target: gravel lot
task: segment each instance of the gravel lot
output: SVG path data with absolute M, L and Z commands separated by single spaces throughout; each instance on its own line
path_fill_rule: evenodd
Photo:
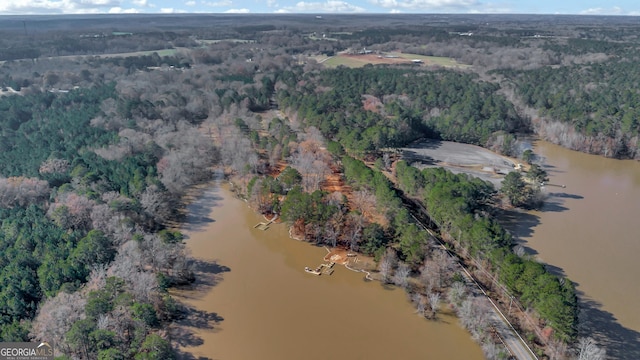
M 412 165 L 420 169 L 427 167 L 443 167 L 450 170 L 455 173 L 466 173 L 491 182 L 498 188 L 499 188 L 503 178 L 508 172 L 513 171 L 515 163 L 510 159 L 478 146 L 438 140 L 426 139 L 415 143 L 408 147 L 402 148 L 402 158 Z

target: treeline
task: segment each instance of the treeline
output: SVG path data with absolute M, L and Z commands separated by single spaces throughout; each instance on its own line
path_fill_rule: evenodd
M 640 124 L 637 120 L 640 114 L 635 105 L 640 99 L 634 87 L 640 77 L 636 60 L 613 60 L 555 68 L 543 68 L 527 71 L 504 71 L 500 72 L 516 83 L 518 93 L 527 106 L 537 109 L 541 117 L 549 119 L 546 124 L 543 120 L 533 121 L 537 131 L 543 138 L 575 150 L 619 158 L 636 158 L 638 154 L 638 137 L 640 130 Z M 554 126 L 551 121 L 561 122 L 568 126 Z
M 521 257 L 513 253 L 511 236 L 492 218 L 487 213 L 487 201 L 494 192 L 492 185 L 476 178 L 463 174 L 455 174 L 441 168 L 428 168 L 420 171 L 400 160 L 396 166 L 397 179 L 401 189 L 421 199 L 429 211 L 429 215 L 437 224 L 441 230 L 449 234 L 456 240 L 456 244 L 467 255 L 482 262 L 487 262 L 503 284 L 528 307 L 534 309 L 549 327 L 553 328 L 555 337 L 563 341 L 573 341 L 577 334 L 577 297 L 574 284 L 567 279 L 557 277 L 549 273 L 542 264 L 530 259 Z
M 168 49 L 175 46 L 184 47 L 196 47 L 197 43 L 186 33 L 178 33 L 167 31 L 157 32 L 132 33 L 127 35 L 88 29 L 84 32 L 74 31 L 59 32 L 52 34 L 30 36 L 21 34 L 5 34 L 0 42 L 0 61 L 6 61 L 24 59 L 35 59 L 41 57 L 79 55 L 95 55 Z
M 341 68 L 323 71 L 315 75 L 307 75 L 302 86 L 285 80 L 288 88 L 277 91 L 281 106 L 293 110 L 310 125 L 317 127 L 325 136 L 341 143 L 348 149 L 360 153 L 373 151 L 384 147 L 404 145 L 420 137 L 429 136 L 443 139 L 487 146 L 494 141 L 496 132 L 512 132 L 526 130 L 525 124 L 505 98 L 497 94 L 499 86 L 481 81 L 474 75 L 449 71 L 424 71 L 370 66 L 358 69 Z

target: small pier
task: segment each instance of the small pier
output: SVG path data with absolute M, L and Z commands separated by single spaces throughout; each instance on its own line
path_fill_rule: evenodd
M 318 275 L 318 276 L 322 274 L 331 275 L 334 271 L 333 266 L 334 268 L 335 262 L 331 262 L 328 264 L 323 263 L 319 265 L 314 269 L 309 267 L 305 267 L 305 272 L 316 275 Z
M 253 227 L 263 231 L 267 230 L 272 223 L 277 219 L 277 215 L 274 215 L 274 216 L 272 219 L 265 223 L 266 222 L 260 222 Z

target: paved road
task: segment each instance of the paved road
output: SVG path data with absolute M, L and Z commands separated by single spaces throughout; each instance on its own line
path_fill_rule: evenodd
M 447 253 L 455 259 L 457 264 L 465 275 L 467 284 L 472 294 L 478 301 L 485 302 L 486 308 L 492 310 L 489 315 L 489 321 L 509 351 L 512 357 L 518 360 L 539 360 L 509 322 L 492 300 L 488 296 L 482 288 L 465 268 L 449 251 L 439 239 L 412 214 L 412 216 L 417 223 L 432 236 L 434 237 Z
M 487 309 L 492 309 L 489 315 L 489 321 L 500 337 L 504 344 L 515 359 L 522 360 L 538 359 L 511 325 L 499 309 L 463 266 L 459 264 L 466 276 L 468 286 L 472 291 L 473 296 L 479 301 L 485 303 Z

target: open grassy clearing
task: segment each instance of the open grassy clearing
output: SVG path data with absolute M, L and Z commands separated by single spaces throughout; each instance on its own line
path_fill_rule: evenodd
M 423 66 L 429 66 L 436 65 L 444 67 L 457 68 L 467 68 L 471 66 L 458 63 L 453 59 L 442 57 L 427 56 L 415 54 L 403 53 L 389 53 L 384 55 L 368 54 L 356 55 L 343 53 L 326 60 L 322 58 L 316 57 L 316 61 L 323 63 L 326 67 L 333 68 L 341 65 L 353 68 L 361 67 L 367 64 L 411 64 L 413 60 L 421 60 Z
M 392 55 L 398 56 L 405 59 L 412 60 L 416 59 L 421 60 L 428 65 L 439 65 L 445 67 L 461 67 L 466 68 L 471 66 L 459 63 L 455 60 L 450 58 L 444 57 L 428 56 L 415 54 L 403 53 L 393 53 Z
M 310 56 L 309 59 L 312 59 L 318 62 L 318 63 L 322 63 L 328 60 L 330 57 L 324 54 L 320 54 L 322 55 Z
M 323 62 L 323 65 L 330 68 L 335 68 L 341 65 L 353 68 L 361 67 L 371 62 L 361 60 L 359 59 L 342 56 L 338 55 L 340 56 L 335 56 Z

